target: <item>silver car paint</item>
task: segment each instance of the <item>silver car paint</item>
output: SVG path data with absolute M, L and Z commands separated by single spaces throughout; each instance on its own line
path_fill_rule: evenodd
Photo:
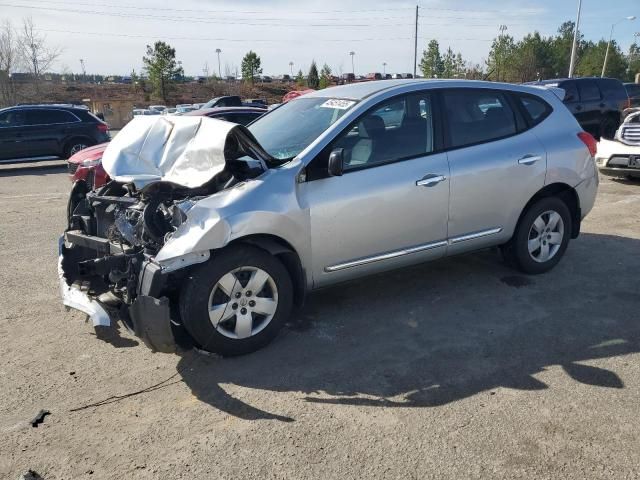
M 520 213 L 531 197 L 544 186 L 555 182 L 576 188 L 583 217 L 592 208 L 597 189 L 597 175 L 593 159 L 577 135 L 581 130 L 576 120 L 552 92 L 525 86 L 465 81 L 386 80 L 331 88 L 309 94 L 318 97 L 355 99 L 359 102 L 288 164 L 268 171 L 259 177 L 201 200 L 188 212 L 187 219 L 154 259 L 164 267 L 192 254 L 217 250 L 235 240 L 252 235 L 272 235 L 285 241 L 298 253 L 309 289 L 388 269 L 503 243 L 513 234 Z M 306 182 L 302 178 L 303 168 L 350 123 L 369 108 L 390 97 L 419 90 L 444 87 L 501 89 L 528 93 L 542 97 L 554 108 L 553 113 L 538 126 L 509 138 L 346 174 L 342 176 Z M 446 180 L 432 187 L 419 186 L 414 183 L 430 173 L 444 176 Z M 525 156 L 540 157 L 531 164 L 517 162 Z

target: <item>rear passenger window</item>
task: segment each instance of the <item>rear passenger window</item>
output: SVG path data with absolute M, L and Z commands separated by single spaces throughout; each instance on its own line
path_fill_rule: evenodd
M 580 94 L 580 98 L 583 102 L 600 100 L 600 92 L 595 82 L 590 80 L 586 81 L 582 81 L 578 82 L 578 87 Z
M 34 110 L 27 110 L 27 125 L 39 125 L 56 124 L 77 122 L 78 121 L 76 117 L 70 113 L 62 110 Z
M 444 102 L 447 113 L 449 132 L 452 147 L 460 147 L 489 141 L 515 134 L 517 130 L 515 116 L 506 99 L 505 95 L 499 92 L 472 90 L 453 90 L 447 91 L 443 94 Z
M 540 123 L 551 111 L 551 107 L 543 100 L 531 95 L 517 95 L 520 101 L 527 112 L 532 121 L 533 125 Z
M 609 79 L 606 78 L 598 80 L 598 85 L 603 96 L 601 97 L 610 99 L 615 98 L 624 98 L 626 92 L 623 84 L 619 80 L 613 79 Z

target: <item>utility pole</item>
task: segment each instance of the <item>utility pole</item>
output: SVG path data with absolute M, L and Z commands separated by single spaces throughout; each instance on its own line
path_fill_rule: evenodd
M 387 62 L 383 62 L 383 77 L 387 76 L 386 75 L 386 68 Z
M 419 7 L 420 6 L 416 5 L 415 18 L 415 24 L 414 47 L 414 56 L 413 75 L 414 79 L 416 77 L 417 59 L 417 55 L 418 33 L 418 25 L 419 11 Z
M 574 35 L 572 47 L 570 63 L 568 75 L 569 79 L 573 77 L 575 67 L 577 51 L 577 46 L 579 31 L 579 27 L 581 11 L 581 6 L 582 0 L 578 0 L 578 6 L 576 22 L 574 31 Z
M 293 78 L 293 68 L 294 62 L 292 61 L 289 62 L 291 78 Z
M 351 56 L 352 66 L 352 72 L 355 78 L 354 58 L 355 53 L 354 51 L 350 51 L 349 54 Z
M 216 50 L 215 50 L 217 54 L 218 61 L 219 79 L 222 79 L 221 73 L 220 58 L 221 49 L 220 48 L 216 48 Z
M 498 82 L 501 81 L 500 76 L 501 69 L 500 69 L 503 51 L 504 47 L 502 44 L 502 40 L 504 36 L 504 32 L 508 29 L 507 25 L 501 24 L 499 27 L 499 39 L 498 43 L 499 47 L 498 51 L 496 52 L 497 56 L 496 61 L 496 79 Z

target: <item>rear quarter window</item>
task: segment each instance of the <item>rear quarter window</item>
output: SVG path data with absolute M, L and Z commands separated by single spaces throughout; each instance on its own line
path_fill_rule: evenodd
M 627 95 L 627 91 L 624 86 L 620 81 L 613 79 L 602 79 L 597 82 L 600 89 L 602 93 L 603 98 L 607 99 L 614 98 L 625 98 Z
M 551 113 L 552 109 L 550 105 L 542 99 L 533 95 L 523 94 L 517 94 L 518 100 L 523 107 L 530 121 L 531 126 L 537 125 L 541 122 Z

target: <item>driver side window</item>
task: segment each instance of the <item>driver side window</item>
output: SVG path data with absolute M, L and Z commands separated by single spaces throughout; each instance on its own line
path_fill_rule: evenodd
M 390 99 L 366 113 L 350 128 L 344 132 L 333 142 L 331 150 L 340 148 L 344 149 L 344 172 L 421 156 L 433 151 L 433 121 L 431 97 L 426 91 Z

